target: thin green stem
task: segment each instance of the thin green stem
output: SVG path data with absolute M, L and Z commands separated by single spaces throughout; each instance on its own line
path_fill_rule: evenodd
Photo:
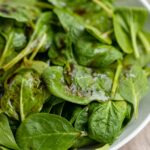
M 36 5 L 37 6 L 41 8 L 53 9 L 54 8 L 53 5 L 51 5 L 47 3 L 41 2 L 37 2 Z
M 0 66 L 4 65 L 3 64 L 8 51 L 10 50 L 10 46 L 11 46 L 14 33 L 13 31 L 9 36 L 8 40 L 5 47 L 1 57 L 0 60 Z
M 146 67 L 144 70 L 145 73 L 147 77 L 150 77 L 150 67 Z
M 93 2 L 94 2 L 100 6 L 111 18 L 113 16 L 113 12 L 112 8 L 109 8 L 105 3 L 100 1 L 101 0 L 93 0 Z
M 22 122 L 25 118 L 23 107 L 23 90 L 24 80 L 22 80 L 21 84 L 20 97 L 20 110 L 21 120 Z
M 31 40 L 25 49 L 24 49 L 13 59 L 7 64 L 2 67 L 3 70 L 6 71 L 12 67 L 22 59 L 26 56 L 34 51 L 38 51 L 39 50 L 41 46 L 41 42 L 40 42 L 42 38 L 42 43 L 43 41 L 43 36 L 45 40 L 45 34 L 42 34 L 46 32 L 45 31 L 43 32 L 38 36 L 40 37 L 38 37 L 34 40 L 33 41 L 34 34 Z
M 36 48 L 33 52 L 29 60 L 33 60 L 34 58 L 35 57 L 42 46 L 46 39 L 46 34 L 44 34 L 40 41 L 40 42 Z
M 12 60 L 7 64 L 2 67 L 3 70 L 6 71 L 16 64 L 18 62 L 24 57 L 33 51 L 31 50 L 32 48 L 32 46 L 30 42 L 27 47 L 24 49 L 23 49 L 21 53 L 20 53 Z
M 150 53 L 150 41 L 148 41 L 148 40 L 144 34 L 144 33 L 140 31 L 138 34 L 138 36 L 143 45 L 145 49 L 146 53 Z
M 111 98 L 113 99 L 115 95 L 118 85 L 119 79 L 122 69 L 122 65 L 121 61 L 118 61 L 118 64 L 115 75 L 113 82 L 111 94 Z
M 135 57 L 137 60 L 140 56 L 138 49 L 137 43 L 136 34 L 134 28 L 135 27 L 131 25 L 131 29 L 130 30 L 131 34 L 131 38 L 134 52 Z

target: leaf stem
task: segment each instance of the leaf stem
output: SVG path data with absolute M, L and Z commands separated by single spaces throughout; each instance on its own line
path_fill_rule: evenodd
M 111 18 L 113 16 L 113 12 L 112 8 L 109 8 L 105 3 L 100 1 L 101 0 L 93 0 L 93 2 L 94 2 L 100 6 Z
M 42 8 L 52 9 L 55 8 L 51 5 L 47 3 L 41 2 L 36 2 L 36 4 L 35 5 Z
M 150 53 L 150 43 L 144 34 L 144 33 L 140 31 L 138 34 L 138 36 L 140 40 L 144 46 L 144 47 L 146 51 L 146 53 Z
M 36 54 L 41 47 L 43 43 L 42 43 L 44 39 L 45 41 L 45 34 L 43 34 L 41 38 L 41 35 L 34 40 L 30 42 L 29 43 L 26 48 L 21 51 L 18 55 L 7 64 L 2 67 L 3 70 L 6 71 L 16 64 L 17 63 L 26 56 L 34 51 L 36 52 L 32 55 L 36 55 Z M 35 57 L 33 56 L 32 56 L 33 58 Z
M 132 42 L 134 53 L 136 59 L 138 59 L 140 56 L 137 45 L 137 41 L 136 36 L 134 29 L 134 28 L 135 27 L 131 26 L 131 31 L 130 29 L 131 33 L 131 36 Z
M 20 53 L 13 59 L 7 64 L 2 67 L 3 70 L 6 71 L 16 64 L 18 62 L 24 57 L 30 53 L 31 53 L 31 49 L 30 51 L 31 47 L 31 44 L 30 44 L 24 49 L 23 49 L 21 53 Z
M 41 39 L 40 43 L 39 44 L 33 52 L 29 60 L 33 60 L 36 55 L 42 46 L 46 39 L 46 35 L 45 33 Z
M 122 64 L 120 60 L 118 60 L 118 64 L 115 75 L 112 87 L 111 96 L 112 100 L 114 98 L 118 85 L 119 79 L 122 69 Z
M 144 67 L 144 71 L 147 77 L 149 77 L 150 75 L 150 67 L 146 67 L 145 69 Z
M 21 120 L 22 122 L 25 118 L 24 112 L 23 109 L 23 91 L 24 79 L 23 79 L 21 83 L 20 97 L 20 114 Z
M 9 34 L 8 40 L 5 46 L 4 50 L 0 59 L 0 66 L 3 65 L 7 52 L 10 50 L 10 46 L 11 46 L 14 33 L 13 31 L 10 35 Z

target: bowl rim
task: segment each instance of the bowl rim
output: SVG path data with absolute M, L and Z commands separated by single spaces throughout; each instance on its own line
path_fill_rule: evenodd
M 149 4 L 148 0 L 140 0 L 143 5 L 150 11 L 150 2 Z
M 126 144 L 130 141 L 139 133 L 141 132 L 139 131 L 142 131 L 147 125 L 150 121 L 150 112 L 149 114 L 145 119 L 132 133 L 127 136 L 120 142 L 111 148 L 109 149 L 112 150 L 117 150 L 122 147 L 122 146 Z
M 110 148 L 110 150 L 117 150 L 126 144 L 130 141 L 138 134 L 145 128 L 150 121 L 150 112 L 148 116 L 147 114 L 147 116 L 141 124 L 131 133 L 122 140 L 122 141 Z M 147 8 L 150 13 L 150 2 L 149 4 L 148 0 L 139 0 L 143 5 L 143 6 Z

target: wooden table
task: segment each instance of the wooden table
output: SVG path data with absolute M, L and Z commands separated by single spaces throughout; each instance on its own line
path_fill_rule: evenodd
M 128 143 L 122 148 L 119 150 L 150 150 L 150 122 L 147 126 L 147 127 L 144 128 L 133 140 Z

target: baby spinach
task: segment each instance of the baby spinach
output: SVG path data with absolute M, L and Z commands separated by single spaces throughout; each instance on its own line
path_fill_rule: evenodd
M 24 0 L 0 0 L 0 149 L 5 150 L 11 149 L 18 150 L 27 150 L 31 149 L 48 150 L 63 150 L 83 148 L 107 149 L 119 135 L 132 118 L 133 114 L 137 117 L 139 104 L 141 99 L 145 94 L 148 89 L 148 85 L 150 54 L 150 34 L 143 28 L 147 17 L 147 11 L 145 8 L 133 7 L 117 7 L 113 5 L 113 0 Z
M 70 148 L 73 144 L 77 138 L 81 136 L 81 133 L 75 130 L 67 120 L 59 116 L 45 113 L 40 113 L 38 114 L 34 114 L 30 116 L 22 123 L 18 129 L 16 136 L 17 142 L 21 148 L 21 149 L 26 150 L 30 149 L 49 150 L 54 150 L 52 149 L 61 150 L 66 150 Z
M 76 119 L 74 123 L 74 127 L 79 130 L 83 130 L 81 131 L 87 130 L 85 128 L 88 121 L 88 107 L 84 107 L 86 108 L 80 110 L 80 111 L 76 117 Z
M 24 57 L 33 52 L 33 56 L 32 54 L 31 59 L 32 60 L 40 49 L 43 48 L 43 44 L 45 47 L 45 43 L 46 45 L 48 44 L 44 42 L 47 41 L 47 37 L 49 40 L 49 36 L 50 36 L 52 35 L 48 33 L 51 33 L 51 26 L 49 26 L 49 22 L 52 16 L 52 13 L 51 12 L 47 12 L 42 14 L 41 15 L 38 20 L 36 24 L 35 29 L 33 33 L 27 46 L 14 58 L 8 63 L 5 65 L 3 67 L 4 70 L 7 70 L 13 66 Z M 50 41 L 49 41 L 47 42 L 52 42 Z
M 149 53 L 150 51 L 150 33 L 142 31 L 141 30 L 138 34 L 138 36 L 144 47 L 146 52 Z
M 43 110 L 41 111 L 49 113 L 54 113 L 55 114 L 53 111 L 54 109 L 55 113 L 57 109 L 57 113 L 61 115 L 62 111 L 62 109 L 57 107 L 59 106 L 57 105 L 63 106 L 65 101 L 64 100 L 54 96 L 51 96 L 44 105 Z
M 22 121 L 23 120 L 24 120 L 26 116 L 33 113 L 38 112 L 42 109 L 42 106 L 45 101 L 49 96 L 49 95 L 43 84 L 41 82 L 39 75 L 35 72 L 31 70 L 23 70 L 14 75 L 14 76 L 8 86 L 6 87 L 4 95 L 1 100 L 1 107 L 4 112 L 11 117 L 12 117 L 18 120 L 20 117 Z
M 0 146 L 0 150 L 11 150 L 5 147 Z
M 24 1 L 24 2 L 20 0 L 12 0 L 14 1 L 9 0 L 5 1 L 6 0 L 1 0 L 0 5 L 0 17 L 6 18 L 13 19 L 19 22 L 29 22 L 35 19 L 36 19 L 36 17 L 40 14 L 40 10 L 36 7 L 35 7 L 33 2 L 29 1 Z
M 84 30 L 84 26 L 82 20 L 80 20 L 80 18 L 68 10 L 63 9 L 59 9 L 57 8 L 55 9 L 54 10 L 54 11 L 58 17 L 64 29 L 68 32 L 69 32 L 70 37 L 73 41 L 74 43 L 76 40 L 82 32 Z
M 75 128 L 80 131 L 84 132 L 86 136 L 82 137 L 80 137 L 80 138 L 76 140 L 75 144 L 72 146 L 78 148 L 88 145 L 95 143 L 96 142 L 92 139 L 88 137 L 87 129 L 88 119 L 88 115 L 89 115 L 88 111 L 88 107 L 83 108 L 83 109 L 78 107 L 75 109 L 75 113 L 73 117 L 72 119 L 71 117 L 71 121 L 74 120 L 74 124 L 73 122 Z
M 119 134 L 120 134 L 122 127 L 123 122 L 126 116 L 127 110 L 127 103 L 124 101 L 109 101 L 107 102 L 94 104 L 96 105 L 93 107 L 91 107 L 91 114 L 89 117 L 88 125 L 89 135 L 92 138 L 100 142 L 107 143 L 105 144 L 110 143 L 110 145 Z
M 14 21 L 10 20 L 6 20 L 2 19 L 0 22 L 0 32 L 1 34 L 4 38 L 6 42 L 1 56 L 0 59 L 0 65 L 1 67 L 6 64 L 16 56 L 21 49 L 25 47 L 27 42 L 27 38 L 25 34 L 25 30 L 26 29 L 22 28 L 16 26 Z
M 139 102 L 141 98 L 145 93 L 148 89 L 148 83 L 146 75 L 140 66 L 135 66 L 137 65 L 130 67 L 125 70 L 124 71 L 120 79 L 119 90 L 119 92 L 123 98 L 132 104 L 134 108 L 134 113 L 136 117 L 138 114 L 138 110 Z
M 4 114 L 0 114 L 0 145 L 1 145 L 5 147 L 7 148 L 5 149 L 9 148 L 15 150 L 19 150 L 19 149 L 18 145 L 17 145 L 13 134 L 9 125 L 8 119 L 7 118 Z
M 45 70 L 42 76 L 45 83 L 50 93 L 67 101 L 68 101 L 79 104 L 85 105 L 95 100 L 100 101 L 105 101 L 109 99 L 109 96 L 107 92 L 111 89 L 112 80 L 106 72 L 106 74 L 95 72 L 94 74 L 94 70 L 85 67 L 74 65 L 73 65 L 71 70 L 66 70 L 62 68 L 64 67 L 55 66 L 57 67 L 50 67 Z M 68 76 L 67 77 L 67 78 L 64 77 Z M 100 83 L 104 82 L 103 83 L 103 84 Z M 106 85 L 107 87 L 104 86 Z
M 105 67 L 111 64 L 117 60 L 122 59 L 122 55 L 120 51 L 116 48 L 112 46 L 108 45 L 105 45 L 100 43 L 91 37 L 87 34 L 82 34 L 84 35 L 79 37 L 78 40 L 75 45 L 74 52 L 77 60 L 80 65 L 94 67 Z
M 70 34 L 68 33 L 66 34 L 61 28 L 57 30 L 59 31 L 55 33 L 55 37 L 54 37 L 52 46 L 49 50 L 48 55 L 50 59 L 54 65 L 63 66 L 69 62 L 72 63 L 76 63 L 76 61 L 73 54 L 72 41 L 70 38 Z
M 125 7 L 121 8 L 117 8 L 114 13 L 113 20 L 115 36 L 118 43 L 124 52 L 129 54 L 130 53 L 134 53 L 135 57 L 138 58 L 140 57 L 138 48 L 137 44 L 137 40 L 138 32 L 142 29 L 145 22 L 147 16 L 147 12 L 145 9 L 141 8 L 128 8 Z M 131 41 L 133 42 L 130 42 Z
M 96 150 L 109 150 L 110 146 L 109 144 L 106 144 L 102 147 L 94 149 Z

